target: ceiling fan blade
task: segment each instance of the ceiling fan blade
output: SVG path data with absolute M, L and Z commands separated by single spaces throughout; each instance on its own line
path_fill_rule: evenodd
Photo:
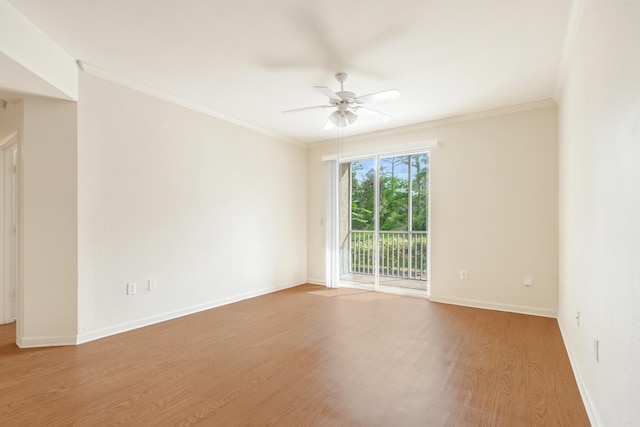
M 396 99 L 401 97 L 401 93 L 395 89 L 391 89 L 393 90 L 388 90 L 369 94 L 357 97 L 354 101 L 358 103 L 374 102 L 386 100 L 391 99 Z
M 319 86 L 314 86 L 314 88 L 326 96 L 330 99 L 336 101 L 341 101 L 341 99 L 338 95 L 328 88 L 327 87 Z
M 364 107 L 355 107 L 354 110 L 357 113 L 364 115 L 383 121 L 387 121 L 391 119 L 391 116 L 388 115 L 372 109 Z
M 282 111 L 282 113 L 286 114 L 294 112 L 297 112 L 309 110 L 322 109 L 331 107 L 333 106 L 327 105 L 319 105 L 317 106 L 306 107 L 295 109 Z

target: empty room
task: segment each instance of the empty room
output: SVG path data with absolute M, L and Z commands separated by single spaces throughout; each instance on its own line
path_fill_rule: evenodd
M 640 3 L 623 0 L 571 0 L 261 1 L 0 0 L 0 426 L 632 426 L 640 417 L 640 167 Z

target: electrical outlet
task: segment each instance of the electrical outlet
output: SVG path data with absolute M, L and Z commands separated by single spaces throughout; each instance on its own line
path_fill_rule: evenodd
M 529 275 L 525 275 L 524 277 L 524 281 L 523 282 L 524 286 L 532 286 L 533 284 L 534 279 L 533 276 Z
M 148 283 L 148 291 L 155 291 L 157 286 L 155 280 L 149 280 Z
M 468 275 L 467 270 L 460 270 L 459 274 L 460 280 L 466 280 L 468 279 Z
M 131 282 L 127 283 L 127 295 L 131 295 L 136 294 L 136 287 L 137 287 L 135 282 Z

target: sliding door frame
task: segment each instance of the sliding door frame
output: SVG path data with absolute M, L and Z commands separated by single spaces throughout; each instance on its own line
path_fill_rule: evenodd
M 322 160 L 326 162 L 326 232 L 326 286 L 331 287 L 358 287 L 357 285 L 342 283 L 340 278 L 339 215 L 339 185 L 341 165 L 360 160 L 374 159 L 375 175 L 375 184 L 374 197 L 375 209 L 374 220 L 375 224 L 374 241 L 374 280 L 373 291 L 381 292 L 424 297 L 429 297 L 431 288 L 431 199 L 430 195 L 431 173 L 429 177 L 427 191 L 429 195 L 427 202 L 428 206 L 427 257 L 427 270 L 426 291 L 395 288 L 385 286 L 381 289 L 379 278 L 379 205 L 380 190 L 379 185 L 379 162 L 380 158 L 427 153 L 431 161 L 431 150 L 437 147 L 437 141 L 431 140 L 422 143 L 385 147 L 374 150 L 370 150 L 323 157 Z

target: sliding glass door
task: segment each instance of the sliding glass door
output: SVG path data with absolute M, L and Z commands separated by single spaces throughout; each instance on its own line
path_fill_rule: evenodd
M 379 158 L 378 168 L 379 190 L 379 200 L 378 209 L 379 215 L 378 242 L 380 266 L 379 271 L 379 285 L 383 291 L 385 287 L 414 289 L 426 291 L 427 281 L 427 205 L 427 153 Z
M 397 292 L 401 290 L 409 292 L 427 292 L 429 246 L 428 241 L 428 184 L 429 158 L 427 152 L 388 156 L 380 156 L 340 163 L 339 203 L 340 280 L 342 284 L 384 291 Z
M 377 217 L 376 213 L 377 197 L 376 185 L 377 179 L 377 159 L 364 159 L 340 164 L 339 204 L 340 208 L 339 216 L 340 272 L 341 282 L 374 290 L 376 285 L 376 272 L 378 268 L 375 247 L 377 241 L 376 228 Z

